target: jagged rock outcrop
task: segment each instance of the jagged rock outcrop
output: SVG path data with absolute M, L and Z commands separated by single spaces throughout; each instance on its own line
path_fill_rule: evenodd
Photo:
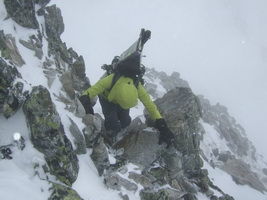
M 35 86 L 29 96 L 26 100 L 23 106 L 23 110 L 31 133 L 31 140 L 35 148 L 44 154 L 47 163 L 49 168 L 49 172 L 54 175 L 62 182 L 69 186 L 76 180 L 78 175 L 79 169 L 78 159 L 74 151 L 70 142 L 66 136 L 64 130 L 60 117 L 56 110 L 51 98 L 50 94 L 48 90 L 42 86 Z
M 11 62 L 18 66 L 21 66 L 25 64 L 25 62 L 21 56 L 20 52 L 18 50 L 15 39 L 9 34 L 5 35 L 3 30 L 1 30 L 0 33 L 0 46 L 1 56 L 6 59 L 10 60 Z
M 34 1 L 24 0 L 15 0 L 17 1 L 11 0 L 4 0 L 4 3 L 9 16 L 16 22 L 20 25 L 27 28 L 37 29 L 39 28 L 39 24 L 36 18 L 35 11 L 35 5 Z
M 52 186 L 51 190 L 53 191 L 51 195 L 48 200 L 57 200 L 61 199 L 68 200 L 83 200 L 78 193 L 74 190 L 70 188 L 59 184 L 53 183 Z
M 92 154 L 90 156 L 96 167 L 100 176 L 102 176 L 104 172 L 110 165 L 109 157 L 108 152 L 102 138 L 99 138 L 94 144 Z
M 23 88 L 24 86 L 22 82 L 18 82 L 14 84 L 16 78 L 21 77 L 21 76 L 15 67 L 6 63 L 1 57 L 0 59 L 0 78 L 1 76 L 0 83 L 0 112 L 3 113 L 4 117 L 7 118 L 11 117 L 21 106 L 27 94 L 27 92 L 23 93 Z
M 164 72 L 158 72 L 154 69 L 152 69 L 146 68 L 145 81 L 145 87 L 149 94 L 155 98 L 155 99 L 158 98 L 162 97 L 165 93 L 160 87 L 162 87 L 164 88 L 166 92 L 176 87 L 181 87 L 190 88 L 188 82 L 180 78 L 180 74 L 177 72 L 173 72 L 170 77 Z
M 80 130 L 76 123 L 69 117 L 69 119 L 71 123 L 69 127 L 69 129 L 71 133 L 74 138 L 74 143 L 76 147 L 74 150 L 77 155 L 82 154 L 86 154 L 87 150 L 86 152 L 86 142 L 82 132 Z
M 60 117 L 56 110 L 51 98 L 50 93 L 44 86 L 33 86 L 31 93 L 24 90 L 24 84 L 28 82 L 22 78 L 16 67 L 23 67 L 25 63 L 16 45 L 16 41 L 21 43 L 26 48 L 34 52 L 35 57 L 43 61 L 42 65 L 35 67 L 43 67 L 44 71 L 44 75 L 47 79 L 48 85 L 50 89 L 57 77 L 62 77 L 63 91 L 58 94 L 53 94 L 58 100 L 66 104 L 66 109 L 71 111 L 78 115 L 81 115 L 77 107 L 77 99 L 76 94 L 79 94 L 90 86 L 89 80 L 85 75 L 85 64 L 83 58 L 76 53 L 73 49 L 67 49 L 66 44 L 61 41 L 60 36 L 64 30 L 64 25 L 60 10 L 55 5 L 46 7 L 50 0 L 46 0 L 24 1 L 26 0 L 13 1 L 5 0 L 4 3 L 9 17 L 22 26 L 28 28 L 37 29 L 36 34 L 30 35 L 28 39 L 24 38 L 18 40 L 10 34 L 5 35 L 4 31 L 0 31 L 0 49 L 1 55 L 4 59 L 0 58 L 1 87 L 0 88 L 0 111 L 7 118 L 15 114 L 23 103 L 23 109 L 31 134 L 31 140 L 35 148 L 44 154 L 46 161 L 46 165 L 42 166 L 44 171 L 48 174 L 52 174 L 62 183 L 69 186 L 77 179 L 79 168 L 78 159 L 75 153 L 82 154 L 86 153 L 86 144 L 82 133 L 71 118 L 69 130 L 75 139 L 74 141 L 75 151 L 65 133 Z M 53 184 L 51 199 L 81 199 L 77 193 L 70 188 L 54 183 Z M 64 76 L 65 72 L 69 74 L 71 90 L 64 86 Z M 49 42 L 48 53 L 44 51 L 43 46 L 44 39 Z M 36 16 L 43 17 L 45 24 L 39 24 Z M 17 80 L 21 78 L 23 83 Z M 42 58 L 46 55 L 45 60 Z
M 25 41 L 21 39 L 19 41 L 22 45 L 29 49 L 34 51 L 35 53 L 35 55 L 40 61 L 43 57 L 43 52 L 42 47 L 43 47 L 41 39 L 41 35 L 39 33 L 37 38 L 35 35 L 33 35 L 31 36 L 28 41 Z
M 248 185 L 253 188 L 262 192 L 264 192 L 267 190 L 266 189 L 264 185 L 260 180 L 260 179 L 256 173 L 252 171 L 250 166 L 242 160 L 241 159 L 237 159 L 234 157 L 233 157 L 226 160 L 223 165 L 217 165 L 219 168 L 225 171 L 232 176 L 233 180 L 238 184 L 243 185 Z
M 245 132 L 244 128 L 240 125 L 236 123 L 235 119 L 228 114 L 227 108 L 219 104 L 212 106 L 209 101 L 202 96 L 199 96 L 200 101 L 203 109 L 203 115 L 202 119 L 207 123 L 213 125 L 220 134 L 222 138 L 224 138 L 228 143 L 229 148 L 238 155 L 241 156 L 247 156 L 248 154 L 249 148 L 251 144 L 245 136 Z M 253 149 L 255 153 L 255 148 Z
M 154 129 L 147 131 L 140 121 L 135 120 L 134 131 L 130 129 L 129 134 L 123 137 L 124 138 L 115 145 L 116 149 L 124 149 L 122 157 L 139 166 L 142 166 L 142 179 L 146 181 L 146 185 L 140 194 L 142 200 L 157 199 L 196 199 L 195 194 L 200 190 L 211 196 L 212 193 L 210 187 L 216 188 L 209 179 L 207 171 L 202 169 L 203 163 L 199 153 L 200 151 L 199 143 L 200 137 L 200 127 L 199 120 L 201 116 L 201 111 L 198 98 L 193 94 L 190 88 L 178 88 L 178 87 L 169 91 L 161 98 L 155 101 L 159 109 L 167 121 L 170 129 L 174 132 L 175 136 L 174 145 L 169 149 L 165 149 L 164 145 L 158 145 L 158 132 Z M 167 185 L 171 186 L 161 190 L 155 189 L 159 186 Z M 133 180 L 138 182 L 137 179 L 131 176 Z M 150 121 L 148 114 L 147 121 Z M 143 128 L 138 129 L 139 126 Z M 226 195 L 222 193 L 222 196 Z
M 219 133 L 221 138 L 226 140 L 229 151 L 226 152 L 215 148 L 212 151 L 212 162 L 214 167 L 217 167 L 225 171 L 232 176 L 234 181 L 238 184 L 247 185 L 258 190 L 262 192 L 267 191 L 266 187 L 264 185 L 260 179 L 265 177 L 260 177 L 252 170 L 250 165 L 243 160 L 248 157 L 252 160 L 256 161 L 256 152 L 255 148 L 247 138 L 245 134 L 245 130 L 241 125 L 237 124 L 234 118 L 229 115 L 227 108 L 219 104 L 211 105 L 209 101 L 202 96 L 199 97 L 203 112 L 203 121 L 213 126 L 215 130 Z

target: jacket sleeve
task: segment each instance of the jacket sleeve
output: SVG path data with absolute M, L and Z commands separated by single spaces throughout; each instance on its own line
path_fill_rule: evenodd
M 139 84 L 138 91 L 138 97 L 148 111 L 151 116 L 152 119 L 154 120 L 162 118 L 161 114 L 160 113 L 157 108 L 157 107 L 150 97 L 146 90 L 145 89 L 141 84 Z
M 106 90 L 110 88 L 114 74 L 112 74 L 102 79 L 100 79 L 97 83 L 90 87 L 84 92 L 83 93 L 82 95 L 89 95 L 90 99 L 92 99 L 96 96 L 104 92 L 104 90 Z

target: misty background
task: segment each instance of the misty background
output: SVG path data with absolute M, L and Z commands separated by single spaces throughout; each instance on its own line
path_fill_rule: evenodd
M 76 52 L 84 57 L 87 69 L 87 74 L 92 84 L 96 83 L 104 71 L 100 69 L 103 64 L 109 64 L 115 55 L 119 55 L 125 50 L 138 38 L 141 28 L 152 30 L 152 36 L 145 46 L 143 63 L 146 67 L 153 68 L 159 71 L 163 71 L 170 75 L 174 71 L 179 72 L 182 79 L 188 81 L 195 94 L 202 94 L 213 104 L 219 103 L 227 107 L 229 112 L 245 129 L 248 137 L 256 147 L 258 152 L 267 158 L 266 144 L 267 138 L 267 83 L 266 79 L 267 69 L 267 0 L 167 0 L 163 1 L 159 0 L 74 0 L 52 0 L 49 4 L 55 4 L 61 9 L 64 20 L 65 30 L 61 37 L 68 47 L 72 47 Z

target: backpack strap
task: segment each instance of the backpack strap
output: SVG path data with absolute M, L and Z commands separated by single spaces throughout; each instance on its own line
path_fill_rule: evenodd
M 113 77 L 111 85 L 109 89 L 110 92 L 118 80 L 122 75 L 120 74 L 121 73 L 115 72 Z
M 113 77 L 111 85 L 109 89 L 110 92 L 114 86 L 119 79 L 122 75 L 120 73 L 116 72 L 115 72 Z M 138 77 L 134 78 L 131 79 L 133 79 L 133 83 L 138 90 L 139 85 L 139 81 L 140 81 Z

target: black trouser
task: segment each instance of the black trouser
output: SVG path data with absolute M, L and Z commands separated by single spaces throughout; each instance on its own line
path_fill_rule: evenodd
M 131 122 L 131 118 L 129 114 L 129 109 L 125 109 L 121 108 L 118 104 L 113 104 L 115 103 L 110 102 L 104 98 L 100 96 L 99 98 L 102 109 L 105 119 L 104 125 L 107 131 L 111 130 L 115 133 L 118 133 L 121 129 L 127 127 Z

